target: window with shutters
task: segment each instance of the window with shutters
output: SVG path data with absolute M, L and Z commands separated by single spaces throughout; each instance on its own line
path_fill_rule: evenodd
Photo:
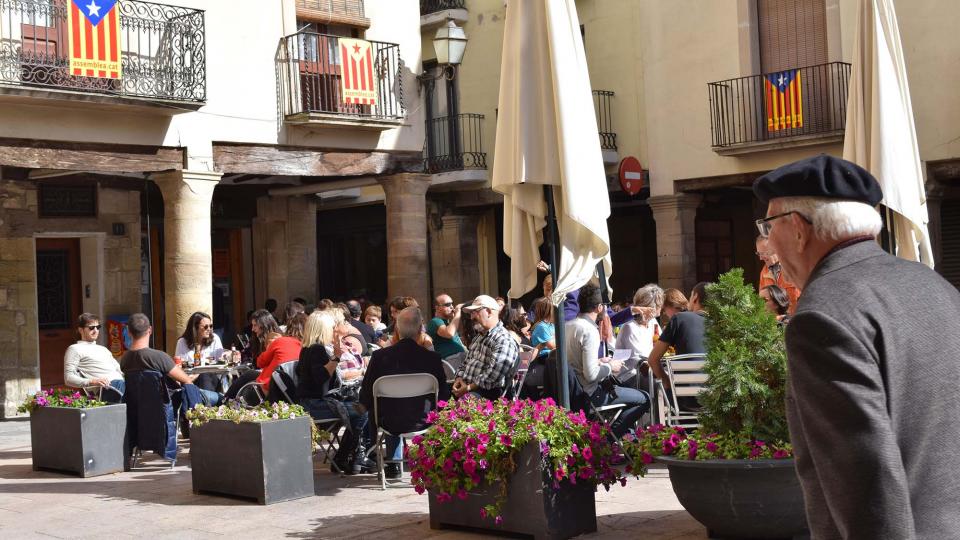
M 828 63 L 826 16 L 825 0 L 757 0 L 757 9 L 760 59 L 762 72 L 769 73 L 823 64 Z

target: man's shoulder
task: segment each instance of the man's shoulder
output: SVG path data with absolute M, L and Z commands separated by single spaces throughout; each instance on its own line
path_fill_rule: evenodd
M 446 321 L 439 317 L 432 317 L 428 322 L 426 326 L 428 332 L 434 331 L 440 327 L 446 325 Z

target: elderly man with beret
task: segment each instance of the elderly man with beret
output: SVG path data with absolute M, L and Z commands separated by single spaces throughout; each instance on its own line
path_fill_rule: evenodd
M 951 446 L 960 439 L 960 296 L 957 289 L 924 265 L 900 259 L 884 252 L 874 240 L 882 225 L 875 207 L 883 197 L 877 181 L 865 169 L 841 159 L 823 155 L 788 164 L 756 180 L 754 194 L 769 204 L 766 218 L 757 221 L 758 228 L 779 258 L 787 278 L 803 290 L 797 310 L 786 330 L 788 365 L 787 415 L 812 538 L 933 539 L 960 538 L 960 453 Z

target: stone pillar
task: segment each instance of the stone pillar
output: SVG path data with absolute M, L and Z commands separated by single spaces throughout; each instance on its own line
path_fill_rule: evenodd
M 404 173 L 377 179 L 385 194 L 387 247 L 387 287 L 389 296 L 403 295 L 415 297 L 422 307 L 425 316 L 429 316 L 432 306 L 429 291 L 428 277 L 426 192 L 430 185 L 429 175 Z
M 159 186 L 164 198 L 164 297 L 166 328 L 166 350 L 171 353 L 191 314 L 197 310 L 212 314 L 211 202 L 214 189 L 222 175 L 218 173 L 194 171 L 175 171 L 154 175 L 150 178 Z M 158 348 L 165 344 L 155 343 Z
M 481 283 L 478 241 L 478 233 L 479 215 L 446 215 L 439 220 L 440 228 L 431 227 L 430 241 L 433 284 L 432 296 L 445 293 L 451 296 L 455 302 L 468 302 L 481 293 Z
M 675 287 L 687 294 L 696 283 L 695 230 L 696 211 L 702 200 L 701 195 L 678 194 L 652 197 L 647 200 L 656 221 L 658 269 L 658 280 L 660 285 L 665 288 Z

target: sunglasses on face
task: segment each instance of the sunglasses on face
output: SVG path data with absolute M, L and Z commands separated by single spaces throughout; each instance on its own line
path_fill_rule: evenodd
M 200 323 L 197 327 L 203 330 L 208 330 L 212 328 L 212 324 L 205 325 L 201 324 Z
M 453 307 L 455 303 L 451 302 L 447 302 L 447 303 L 438 304 L 442 307 Z
M 88 325 L 86 328 L 91 331 L 98 331 L 101 329 L 101 325 Z

